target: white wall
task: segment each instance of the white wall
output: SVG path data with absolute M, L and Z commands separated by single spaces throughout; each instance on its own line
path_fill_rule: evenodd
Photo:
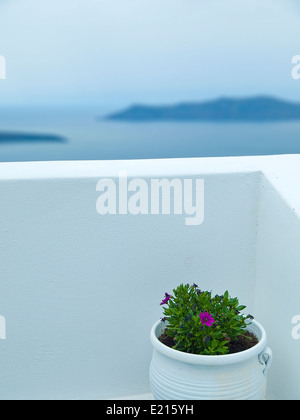
M 267 178 L 263 178 L 262 188 L 259 203 L 259 218 L 257 245 L 257 270 L 255 296 L 255 313 L 261 320 L 267 331 L 269 344 L 273 351 L 273 363 L 269 372 L 268 385 L 268 399 L 300 399 L 300 340 L 292 337 L 292 329 L 297 326 L 291 322 L 295 315 L 300 315 L 300 221 L 295 208 L 290 206 L 274 187 Z M 293 183 L 298 187 L 299 177 L 296 171 Z M 292 185 L 288 182 L 286 190 L 292 189 Z
M 165 291 L 169 292 L 181 282 L 195 282 L 203 289 L 211 289 L 218 294 L 227 289 L 248 307 L 250 314 L 254 309 L 256 241 L 258 201 L 261 179 L 260 171 L 249 167 L 247 160 L 197 159 L 123 162 L 65 162 L 0 164 L 0 314 L 6 318 L 7 339 L 0 342 L 0 399 L 57 399 L 110 398 L 149 392 L 148 371 L 152 351 L 149 339 L 150 327 L 161 315 L 160 303 Z M 95 188 L 100 178 L 117 176 L 120 169 L 128 171 L 128 175 L 148 179 L 152 177 L 199 177 L 205 179 L 205 220 L 201 226 L 185 226 L 184 215 L 112 215 L 100 216 L 96 211 L 96 201 L 99 195 Z
M 99 399 L 138 395 L 149 393 L 148 370 L 152 351 L 149 339 L 150 327 L 161 315 L 160 303 L 165 291 L 169 292 L 181 282 L 195 282 L 202 288 L 220 293 L 228 288 L 265 327 L 274 357 L 268 380 L 268 397 L 272 399 L 300 399 L 300 341 L 292 337 L 292 318 L 300 313 L 299 299 L 300 285 L 300 156 L 272 156 L 270 157 L 190 159 L 148 161 L 1 163 L 0 169 L 0 319 L 5 321 L 5 341 L 2 329 L 0 336 L 0 399 Z M 147 179 L 164 177 L 201 178 L 205 179 L 205 220 L 201 226 L 185 226 L 185 215 L 100 215 L 96 212 L 97 182 L 104 177 L 117 178 L 120 170 L 128 170 L 128 176 Z

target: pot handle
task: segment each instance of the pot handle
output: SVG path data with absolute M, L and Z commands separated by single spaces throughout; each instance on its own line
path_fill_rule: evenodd
M 272 355 L 272 351 L 269 347 L 265 347 L 267 348 L 259 354 L 258 357 L 260 363 L 265 366 L 264 370 L 263 371 L 264 376 L 266 376 L 270 367 L 272 363 L 273 356 Z

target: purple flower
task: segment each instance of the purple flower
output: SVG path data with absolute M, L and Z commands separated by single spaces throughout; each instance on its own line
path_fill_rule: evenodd
M 165 293 L 165 297 L 160 304 L 161 305 L 166 304 L 169 300 L 171 297 L 168 293 Z
M 199 314 L 200 319 L 203 325 L 205 325 L 209 327 L 213 326 L 212 325 L 215 321 L 211 314 L 207 313 L 209 312 L 204 312 Z

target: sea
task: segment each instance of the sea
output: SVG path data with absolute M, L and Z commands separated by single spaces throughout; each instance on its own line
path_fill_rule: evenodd
M 119 109 L 108 107 L 94 106 L 42 107 L 12 107 L 0 108 L 0 162 L 38 161 L 77 160 L 104 160 L 145 159 L 191 157 L 236 156 L 247 156 L 281 154 L 295 154 L 300 153 L 300 121 L 259 123 L 204 122 L 122 122 L 105 120 L 108 113 Z

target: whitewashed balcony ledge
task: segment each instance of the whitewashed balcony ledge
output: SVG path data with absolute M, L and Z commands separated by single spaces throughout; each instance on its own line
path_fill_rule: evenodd
M 181 282 L 195 282 L 202 288 L 220 293 L 227 289 L 241 301 L 267 331 L 268 343 L 273 352 L 273 363 L 268 375 L 268 399 L 300 399 L 300 342 L 293 333 L 292 319 L 300 313 L 300 155 L 116 161 L 25 162 L 0 164 L 0 314 L 6 321 L 6 340 L 0 339 L 0 399 L 151 399 L 148 372 L 152 351 L 149 336 L 152 325 L 161 315 L 160 302 L 165 292 L 169 292 Z M 118 178 L 120 171 L 126 171 L 129 178 L 202 178 L 205 183 L 205 220 L 200 226 L 185 226 L 184 215 L 99 215 L 96 210 L 97 184 L 101 178 Z

